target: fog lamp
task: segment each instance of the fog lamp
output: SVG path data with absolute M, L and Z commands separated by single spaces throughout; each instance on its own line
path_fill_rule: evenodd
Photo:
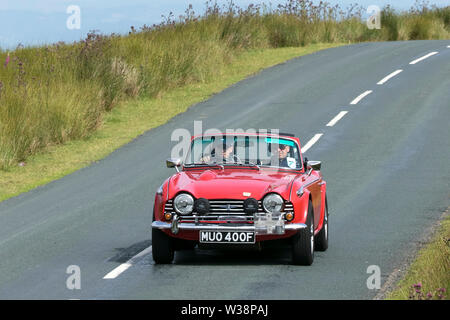
M 252 198 L 247 198 L 243 203 L 244 212 L 248 214 L 252 214 L 258 212 L 258 202 L 256 199 Z

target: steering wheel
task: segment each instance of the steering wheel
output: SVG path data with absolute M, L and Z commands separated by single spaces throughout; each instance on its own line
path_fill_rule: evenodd
M 236 154 L 232 155 L 233 159 L 234 159 L 240 163 L 241 164 L 243 164 L 242 160 L 236 155 L 234 155 Z

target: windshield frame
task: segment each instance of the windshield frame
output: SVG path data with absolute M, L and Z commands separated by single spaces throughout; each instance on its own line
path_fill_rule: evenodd
M 258 170 L 262 168 L 275 169 L 279 171 L 284 171 L 286 170 L 291 172 L 294 171 L 300 173 L 304 173 L 303 157 L 299 143 L 295 137 L 279 135 L 268 133 L 267 134 L 255 133 L 251 134 L 247 133 L 234 133 L 232 134 L 223 133 L 219 134 L 203 135 L 194 136 L 191 138 L 189 150 L 183 162 L 182 170 L 195 168 L 197 169 L 213 167 L 219 167 L 240 168 L 247 167 L 254 168 L 258 168 Z M 242 137 L 255 138 L 260 137 L 267 138 L 288 140 L 294 144 L 298 151 L 300 160 L 300 167 L 296 168 L 273 166 L 265 164 L 258 164 L 252 163 L 248 160 L 251 163 L 228 163 L 224 162 L 202 163 L 194 163 L 190 164 L 185 162 L 191 155 L 191 151 L 194 141 L 197 140 L 217 138 L 230 137 Z

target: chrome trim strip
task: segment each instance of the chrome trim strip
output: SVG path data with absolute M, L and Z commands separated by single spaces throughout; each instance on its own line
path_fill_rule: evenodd
M 307 187 L 316 182 L 320 180 L 320 178 L 316 178 L 316 179 L 304 185 L 303 186 L 303 187 Z
M 292 191 L 293 187 L 294 184 L 296 179 L 300 177 L 301 177 L 301 175 L 297 175 L 296 178 L 295 176 L 291 183 L 291 186 L 289 196 L 289 202 L 291 202 Z
M 167 187 L 167 191 L 166 204 L 169 200 L 169 192 L 170 182 L 172 178 L 172 176 L 168 179 Z
M 225 218 L 230 220 L 235 219 L 240 219 L 253 220 L 253 214 L 252 216 L 238 215 L 233 215 L 235 214 L 229 215 L 231 214 L 226 215 L 210 214 L 212 215 L 192 216 L 193 215 L 187 216 L 180 216 L 180 219 L 183 220 L 203 219 L 214 219 Z
M 235 226 L 223 225 L 205 224 L 183 223 L 178 223 L 178 229 L 183 230 L 201 230 L 224 231 L 252 231 L 257 232 L 257 229 L 253 225 L 245 226 L 241 225 Z M 171 223 L 164 222 L 160 221 L 154 221 L 152 224 L 152 228 L 161 229 L 171 229 Z M 303 229 L 307 227 L 305 224 L 299 223 L 292 224 L 285 224 L 285 230 L 299 230 Z
M 304 193 L 303 190 L 313 184 L 316 183 L 316 182 L 321 180 L 321 178 L 317 178 L 312 181 L 308 182 L 308 183 L 301 186 L 296 192 L 297 196 L 301 197 L 303 194 Z

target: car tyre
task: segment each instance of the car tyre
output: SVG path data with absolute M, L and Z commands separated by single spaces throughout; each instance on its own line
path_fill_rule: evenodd
M 173 261 L 174 257 L 174 248 L 172 238 L 170 237 L 161 230 L 154 228 L 152 230 L 152 253 L 153 259 L 156 264 L 169 264 Z
M 328 219 L 328 210 L 327 199 L 325 196 L 325 203 L 324 222 L 322 228 L 315 238 L 315 250 L 318 251 L 326 251 L 328 247 L 329 232 Z
M 308 206 L 308 211 L 307 215 L 306 222 L 307 227 L 299 231 L 292 239 L 292 260 L 293 264 L 298 265 L 304 265 L 308 266 L 312 264 L 314 259 L 314 213 L 312 203 L 310 199 Z

